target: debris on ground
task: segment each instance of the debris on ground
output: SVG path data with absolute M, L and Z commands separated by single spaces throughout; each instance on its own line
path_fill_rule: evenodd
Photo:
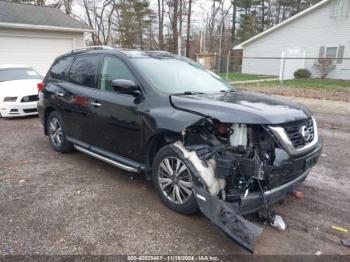
M 322 255 L 322 252 L 320 251 L 318 251 L 314 253 L 316 254 L 314 255 L 318 256 Z
M 331 228 L 339 232 L 343 233 L 347 233 L 349 231 L 345 228 L 333 225 L 332 227 L 331 225 Z
M 4 253 L 12 253 L 12 248 L 10 247 L 5 247 L 3 250 Z
M 275 228 L 280 231 L 284 231 L 286 229 L 286 225 L 282 217 L 281 216 L 276 214 L 274 217 L 273 222 L 272 221 L 271 226 Z
M 24 182 L 26 180 L 20 180 L 19 182 L 20 184 Z
M 341 244 L 342 244 L 347 247 L 350 247 L 350 239 L 345 239 L 347 240 L 341 240 Z
M 304 192 L 300 191 L 294 191 L 290 193 L 290 195 L 298 199 L 300 199 L 304 198 Z

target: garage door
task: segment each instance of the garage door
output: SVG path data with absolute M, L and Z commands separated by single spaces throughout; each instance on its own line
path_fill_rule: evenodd
M 32 37 L 10 36 L 6 36 L 0 35 L 0 64 L 24 64 L 32 67 L 38 72 L 44 76 L 56 57 L 73 49 L 73 38 L 46 38 Z

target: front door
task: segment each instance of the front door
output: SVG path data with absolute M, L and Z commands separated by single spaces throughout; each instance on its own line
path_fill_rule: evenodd
M 121 94 L 112 89 L 111 80 L 122 79 L 137 81 L 126 64 L 122 60 L 115 56 L 105 56 L 103 59 L 99 81 L 99 89 L 91 93 L 90 100 L 91 98 L 90 109 L 91 114 L 90 131 L 90 144 L 107 151 L 137 161 L 141 161 L 143 157 L 141 150 L 142 140 L 142 107 L 143 105 L 141 97 L 136 97 L 132 95 Z

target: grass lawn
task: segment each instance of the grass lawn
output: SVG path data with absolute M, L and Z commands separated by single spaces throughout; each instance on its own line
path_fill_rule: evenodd
M 308 88 L 350 88 L 350 80 L 341 80 L 321 79 L 299 79 L 295 80 L 287 80 L 283 82 L 283 86 L 287 87 Z M 241 84 L 241 86 L 246 86 L 246 87 L 250 86 L 255 87 L 271 87 L 278 86 L 280 85 L 279 81 L 268 81 L 264 82 L 258 83 Z
M 240 81 L 255 80 L 271 78 L 276 78 L 273 76 L 260 75 L 250 74 L 244 74 L 233 72 L 229 72 L 228 75 L 228 81 Z M 226 73 L 219 73 L 219 74 L 222 78 L 226 79 Z

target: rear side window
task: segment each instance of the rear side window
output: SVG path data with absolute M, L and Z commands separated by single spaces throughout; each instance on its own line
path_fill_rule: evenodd
M 54 79 L 63 80 L 67 80 L 68 72 L 74 57 L 64 57 L 56 62 L 52 67 L 50 73 L 50 77 Z
M 96 86 L 97 72 L 99 61 L 99 57 L 94 55 L 82 55 L 84 56 L 80 56 L 76 57 L 70 70 L 69 77 L 69 81 L 75 84 L 87 87 L 95 88 Z

